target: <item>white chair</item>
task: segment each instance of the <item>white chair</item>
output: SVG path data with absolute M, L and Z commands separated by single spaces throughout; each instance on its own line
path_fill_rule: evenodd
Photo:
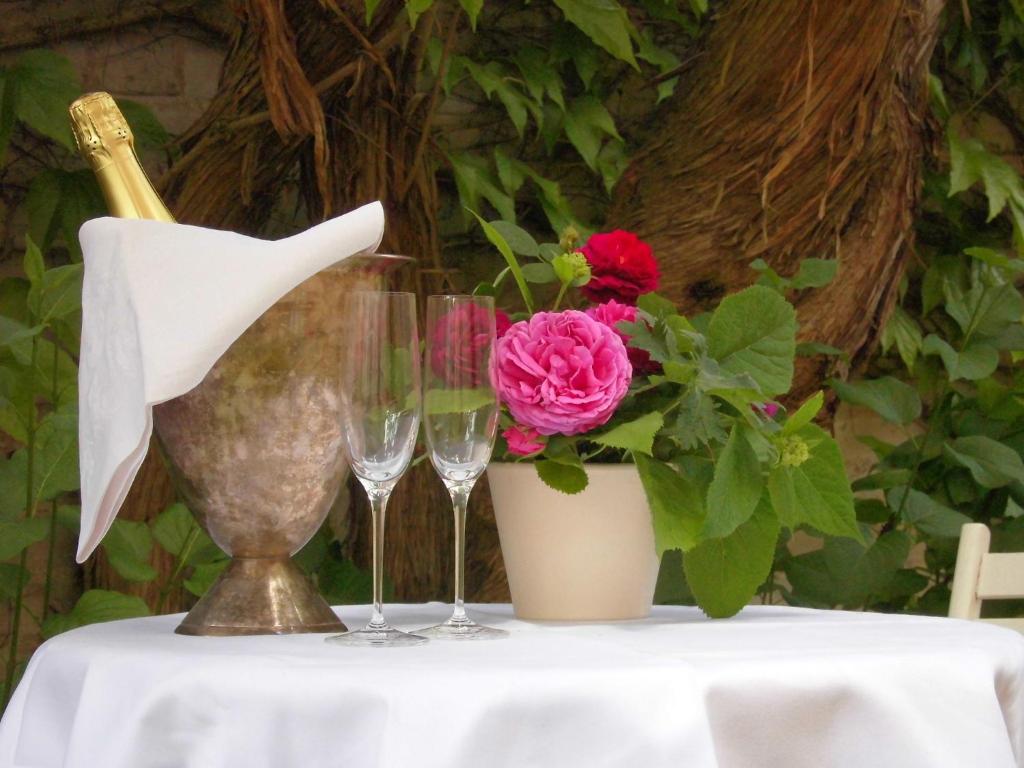
M 970 523 L 962 526 L 951 593 L 949 616 L 953 618 L 970 619 L 979 619 L 983 600 L 1024 598 L 1024 553 L 989 553 L 991 534 L 986 524 Z M 986 619 L 989 623 L 1001 625 L 1024 633 L 1024 618 Z

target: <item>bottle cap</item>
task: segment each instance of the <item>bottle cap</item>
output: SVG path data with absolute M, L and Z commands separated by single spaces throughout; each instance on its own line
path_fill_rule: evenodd
M 134 138 L 126 120 L 110 94 L 105 92 L 97 92 L 84 95 L 72 102 L 69 108 L 73 133 L 80 153 L 93 164 L 110 160 L 109 149 L 120 143 L 127 143 L 130 147 L 134 147 Z

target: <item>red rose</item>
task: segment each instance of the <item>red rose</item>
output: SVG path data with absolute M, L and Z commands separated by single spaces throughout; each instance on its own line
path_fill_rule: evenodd
M 655 291 L 658 286 L 660 276 L 657 263 L 648 244 L 641 240 L 633 233 L 621 229 L 608 233 L 596 234 L 590 237 L 582 249 L 592 273 L 591 279 L 581 290 L 589 300 L 600 303 L 613 299 L 633 306 L 640 295 Z
M 512 322 L 507 313 L 500 309 L 495 309 L 496 337 L 501 338 L 512 325 Z

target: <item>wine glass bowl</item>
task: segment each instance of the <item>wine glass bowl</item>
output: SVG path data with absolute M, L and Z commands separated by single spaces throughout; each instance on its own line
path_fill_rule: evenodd
M 505 637 L 506 632 L 477 624 L 464 611 L 465 535 L 466 511 L 470 492 L 490 460 L 498 427 L 499 403 L 492 376 L 495 330 L 494 301 L 490 296 L 429 296 L 427 307 L 426 364 L 423 418 L 430 460 L 451 495 L 455 520 L 455 574 L 453 614 L 446 622 L 418 632 L 424 636 L 441 639 L 483 639 Z
M 383 615 L 382 594 L 385 515 L 388 498 L 412 459 L 420 422 L 420 364 L 415 295 L 411 293 L 357 292 L 347 298 L 344 311 L 344 341 L 342 345 L 340 418 L 345 452 L 352 472 L 367 493 L 371 511 L 373 547 L 373 603 L 371 619 L 365 628 L 327 638 L 330 642 L 344 645 L 377 646 L 413 645 L 425 642 L 425 638 L 399 631 L 388 624 Z

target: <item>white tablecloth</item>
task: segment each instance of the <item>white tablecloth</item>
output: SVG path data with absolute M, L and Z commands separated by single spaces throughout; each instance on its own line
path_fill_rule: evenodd
M 0 726 L 0 766 L 7 768 L 335 768 L 436 768 L 524 766 L 661 768 L 792 768 L 833 766 L 991 768 L 1024 765 L 1024 638 L 1004 628 L 953 620 L 752 606 L 732 620 L 709 622 L 694 609 L 657 608 L 649 620 L 615 624 L 539 625 L 515 621 L 506 605 L 475 608 L 478 618 L 511 631 L 508 640 L 391 649 L 335 647 L 316 635 L 219 639 L 176 636 L 170 632 L 181 617 L 158 617 L 91 626 L 54 638 L 37 651 Z M 393 622 L 408 627 L 431 624 L 447 615 L 445 605 L 390 607 Z M 367 608 L 344 607 L 339 613 L 352 628 L 368 617 Z

